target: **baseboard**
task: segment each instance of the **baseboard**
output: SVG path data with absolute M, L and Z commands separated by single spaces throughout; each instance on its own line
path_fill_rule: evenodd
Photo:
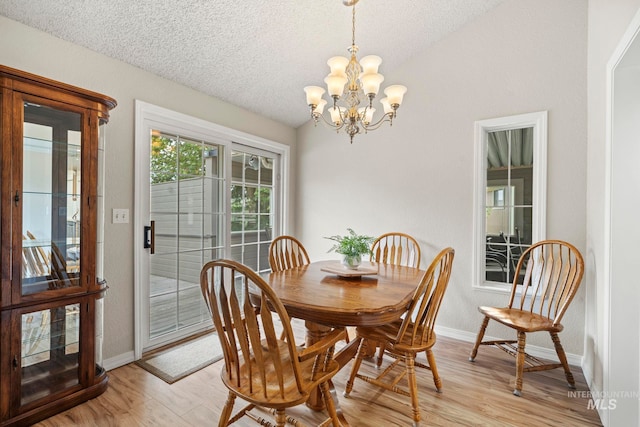
M 108 371 L 125 365 L 135 361 L 134 352 L 130 351 L 108 359 L 104 359 L 103 364 L 103 368 Z
M 451 328 L 436 326 L 435 329 L 437 335 L 443 336 L 471 343 L 475 343 L 476 334 Z M 103 367 L 108 371 L 135 361 L 134 352 L 132 351 L 104 360 Z M 539 358 L 555 360 L 557 357 L 554 349 L 550 349 L 532 345 L 527 345 L 527 353 Z M 566 354 L 569 365 L 582 367 L 583 356 L 567 353 Z M 488 336 L 484 339 L 493 340 L 499 338 Z
M 585 382 L 589 388 L 590 394 L 595 400 L 602 396 L 606 396 L 606 393 L 598 387 L 594 382 L 593 376 L 593 372 L 585 366 L 585 362 L 583 361 L 582 371 L 585 377 Z M 601 405 L 597 405 L 596 407 L 601 421 L 604 427 L 607 427 L 609 424 L 609 412 Z
M 475 343 L 477 334 L 445 327 L 440 327 L 436 325 L 435 327 L 435 331 L 437 335 L 443 336 L 471 343 Z M 526 344 L 526 352 L 531 355 L 538 358 L 552 360 L 557 360 L 555 349 L 551 348 L 551 349 L 543 347 Z M 570 365 L 582 367 L 583 356 L 569 353 L 566 353 L 567 360 Z M 496 340 L 500 337 L 493 337 L 485 335 L 484 340 Z M 471 347 L 470 345 L 469 351 L 471 351 Z

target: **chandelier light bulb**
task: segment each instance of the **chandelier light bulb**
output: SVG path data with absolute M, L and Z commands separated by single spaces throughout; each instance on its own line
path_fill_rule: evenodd
M 372 74 L 378 73 L 378 69 L 383 59 L 378 56 L 374 55 L 369 55 L 364 57 L 360 60 L 360 64 L 363 70 L 363 73 L 374 73 Z
M 327 65 L 329 65 L 331 71 L 330 72 L 331 75 L 345 75 L 345 70 L 349 62 L 348 58 L 341 56 L 336 56 L 331 58 L 327 61 Z
M 388 87 L 384 90 L 385 96 L 386 94 L 390 105 L 392 106 L 396 105 L 398 106 L 402 104 L 404 94 L 406 93 L 407 89 L 404 85 L 393 85 Z
M 343 117 L 346 110 L 346 108 L 344 107 L 330 107 L 328 110 L 331 116 L 331 119 L 333 123 L 337 126 L 341 125 L 342 123 L 342 117 Z
M 314 114 L 322 115 L 324 111 L 325 105 L 326 107 L 327 102 L 325 99 L 321 99 L 314 110 Z
M 362 108 L 358 109 L 358 113 L 363 123 L 366 125 L 370 124 L 372 122 L 373 116 L 376 110 L 375 108 L 367 107 L 360 107 Z
M 343 95 L 344 87 L 347 82 L 347 78 L 343 73 L 342 75 L 338 74 L 330 74 L 323 80 L 327 85 L 329 95 L 333 97 L 339 97 Z
M 392 114 L 393 113 L 393 109 L 391 106 L 387 97 L 380 99 L 380 102 L 383 106 L 383 108 L 385 115 L 390 113 Z
M 378 73 L 370 73 L 364 72 L 366 73 L 361 74 L 360 79 L 364 93 L 368 95 L 371 94 L 376 95 L 379 91 L 380 86 L 384 79 L 383 75 Z
M 306 92 L 307 105 L 318 105 L 321 100 L 323 95 L 325 91 L 323 88 L 316 86 L 307 86 L 304 88 L 305 94 Z

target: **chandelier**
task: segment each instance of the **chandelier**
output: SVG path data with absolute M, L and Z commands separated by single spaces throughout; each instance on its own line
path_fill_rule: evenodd
M 327 109 L 330 116 L 328 120 L 323 113 L 327 101 L 321 98 L 325 92 L 324 88 L 316 86 L 308 86 L 304 88 L 311 115 L 316 125 L 320 119 L 326 124 L 338 132 L 344 128 L 352 143 L 355 135 L 359 133 L 377 129 L 385 122 L 392 124 L 407 88 L 401 85 L 390 85 L 384 91 L 385 97 L 379 100 L 383 107 L 384 114 L 375 122 L 373 117 L 376 110 L 373 106 L 373 101 L 377 94 L 384 79 L 383 75 L 377 72 L 382 60 L 379 56 L 371 55 L 363 57 L 359 63 L 356 57 L 359 48 L 355 43 L 355 5 L 359 0 L 343 0 L 343 5 L 352 6 L 352 43 L 348 50 L 350 54 L 350 59 L 340 56 L 330 58 L 327 62 L 330 68 L 330 73 L 324 80 L 327 86 L 327 91 L 333 102 L 333 106 Z

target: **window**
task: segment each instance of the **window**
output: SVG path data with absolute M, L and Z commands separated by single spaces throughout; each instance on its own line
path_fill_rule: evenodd
M 515 275 L 514 271 L 521 255 L 531 243 L 544 239 L 545 233 L 546 191 L 546 112 L 525 114 L 475 122 L 475 173 L 476 181 L 474 211 L 474 286 L 510 290 Z

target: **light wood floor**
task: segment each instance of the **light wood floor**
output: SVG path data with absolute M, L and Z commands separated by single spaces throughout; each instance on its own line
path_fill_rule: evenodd
M 417 368 L 423 426 L 602 426 L 597 411 L 588 408 L 587 398 L 573 396 L 566 386 L 564 375 L 561 370 L 525 374 L 523 397 L 512 396 L 514 380 L 514 359 L 496 348 L 481 348 L 475 363 L 467 362 L 471 343 L 440 337 L 434 348 L 438 368 L 443 381 L 443 393 L 435 393 L 431 373 Z M 111 371 L 109 387 L 104 394 L 84 404 L 39 423 L 37 427 L 70 426 L 215 426 L 227 395 L 219 377 L 222 360 L 171 385 L 169 385 L 133 363 Z M 396 394 L 383 391 L 357 380 L 349 399 L 342 396 L 351 364 L 335 376 L 335 385 L 342 410 L 351 425 L 357 427 L 411 425 L 409 399 Z M 315 425 L 318 415 L 304 406 L 289 411 L 308 425 Z M 588 390 L 580 368 L 572 367 L 579 392 Z M 246 418 L 235 424 L 239 427 L 257 425 Z M 375 372 L 372 363 L 364 362 L 363 368 Z

